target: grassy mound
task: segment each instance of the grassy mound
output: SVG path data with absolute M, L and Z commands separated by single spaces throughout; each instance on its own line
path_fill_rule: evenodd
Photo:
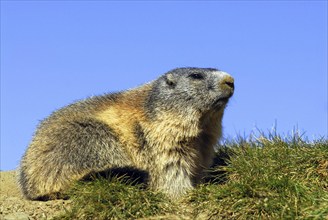
M 194 206 L 194 214 L 196 215 L 205 211 L 210 219 L 328 219 L 328 141 L 319 141 L 313 144 L 308 144 L 300 140 L 296 141 L 285 141 L 278 137 L 270 139 L 262 138 L 255 142 L 230 143 L 228 150 L 230 153 L 230 158 L 227 166 L 215 168 L 226 172 L 227 182 L 221 185 L 211 184 L 206 184 L 201 186 L 190 194 L 187 201 Z
M 322 140 L 310 143 L 297 139 L 284 140 L 277 136 L 263 138 L 252 141 L 241 141 L 227 143 L 219 149 L 218 157 L 224 155 L 228 157 L 224 166 L 216 166 L 211 174 L 215 174 L 214 181 L 201 185 L 187 195 L 180 201 L 169 201 L 163 194 L 144 189 L 141 185 L 134 185 L 121 178 L 101 179 L 89 182 L 78 183 L 71 192 L 72 207 L 58 219 L 136 219 L 140 218 L 161 219 L 261 219 L 328 219 L 328 140 Z

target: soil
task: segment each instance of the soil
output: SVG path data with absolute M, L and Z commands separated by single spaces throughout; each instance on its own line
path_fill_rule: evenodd
M 4 171 L 0 173 L 0 220 L 17 220 L 50 219 L 55 216 L 57 216 L 62 212 L 69 207 L 70 200 L 62 200 L 40 201 L 34 201 L 26 200 L 21 193 L 18 187 L 16 180 L 16 171 Z

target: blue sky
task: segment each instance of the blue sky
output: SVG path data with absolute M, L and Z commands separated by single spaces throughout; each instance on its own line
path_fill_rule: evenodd
M 224 137 L 234 137 L 238 134 L 248 135 L 253 129 L 270 130 L 277 120 L 277 131 L 281 134 L 288 134 L 296 125 L 311 140 L 327 135 L 327 1 L 205 1 L 201 2 L 173 1 L 148 2 L 76 1 L 1 1 L 1 170 L 15 169 L 34 132 L 38 122 L 55 110 L 77 100 L 90 96 L 134 87 L 154 79 L 172 68 L 189 66 L 218 68 L 227 72 L 234 76 L 236 89 L 224 116 Z

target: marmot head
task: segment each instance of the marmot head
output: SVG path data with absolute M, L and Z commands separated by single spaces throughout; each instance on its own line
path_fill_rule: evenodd
M 226 105 L 229 99 L 233 95 L 234 89 L 234 79 L 227 73 L 211 68 L 178 68 L 168 72 L 155 81 L 149 98 L 147 102 L 147 110 L 153 114 L 167 112 L 190 113 L 197 111 L 198 112 L 202 113 L 213 110 L 222 110 Z

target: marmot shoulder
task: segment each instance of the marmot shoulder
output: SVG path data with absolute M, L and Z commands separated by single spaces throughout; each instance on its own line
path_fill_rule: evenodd
M 134 89 L 93 97 L 74 103 L 55 112 L 40 123 L 29 146 L 21 160 L 18 179 L 21 190 L 27 199 L 54 198 L 69 187 L 73 182 L 83 178 L 91 173 L 98 172 L 113 168 L 132 168 L 144 171 L 148 174 L 148 184 L 151 189 L 160 190 L 172 197 L 178 197 L 196 185 L 201 180 L 204 170 L 211 165 L 214 152 L 214 146 L 221 136 L 221 123 L 225 107 L 234 90 L 234 79 L 228 74 L 213 68 L 177 68 L 164 74 L 157 79 Z

